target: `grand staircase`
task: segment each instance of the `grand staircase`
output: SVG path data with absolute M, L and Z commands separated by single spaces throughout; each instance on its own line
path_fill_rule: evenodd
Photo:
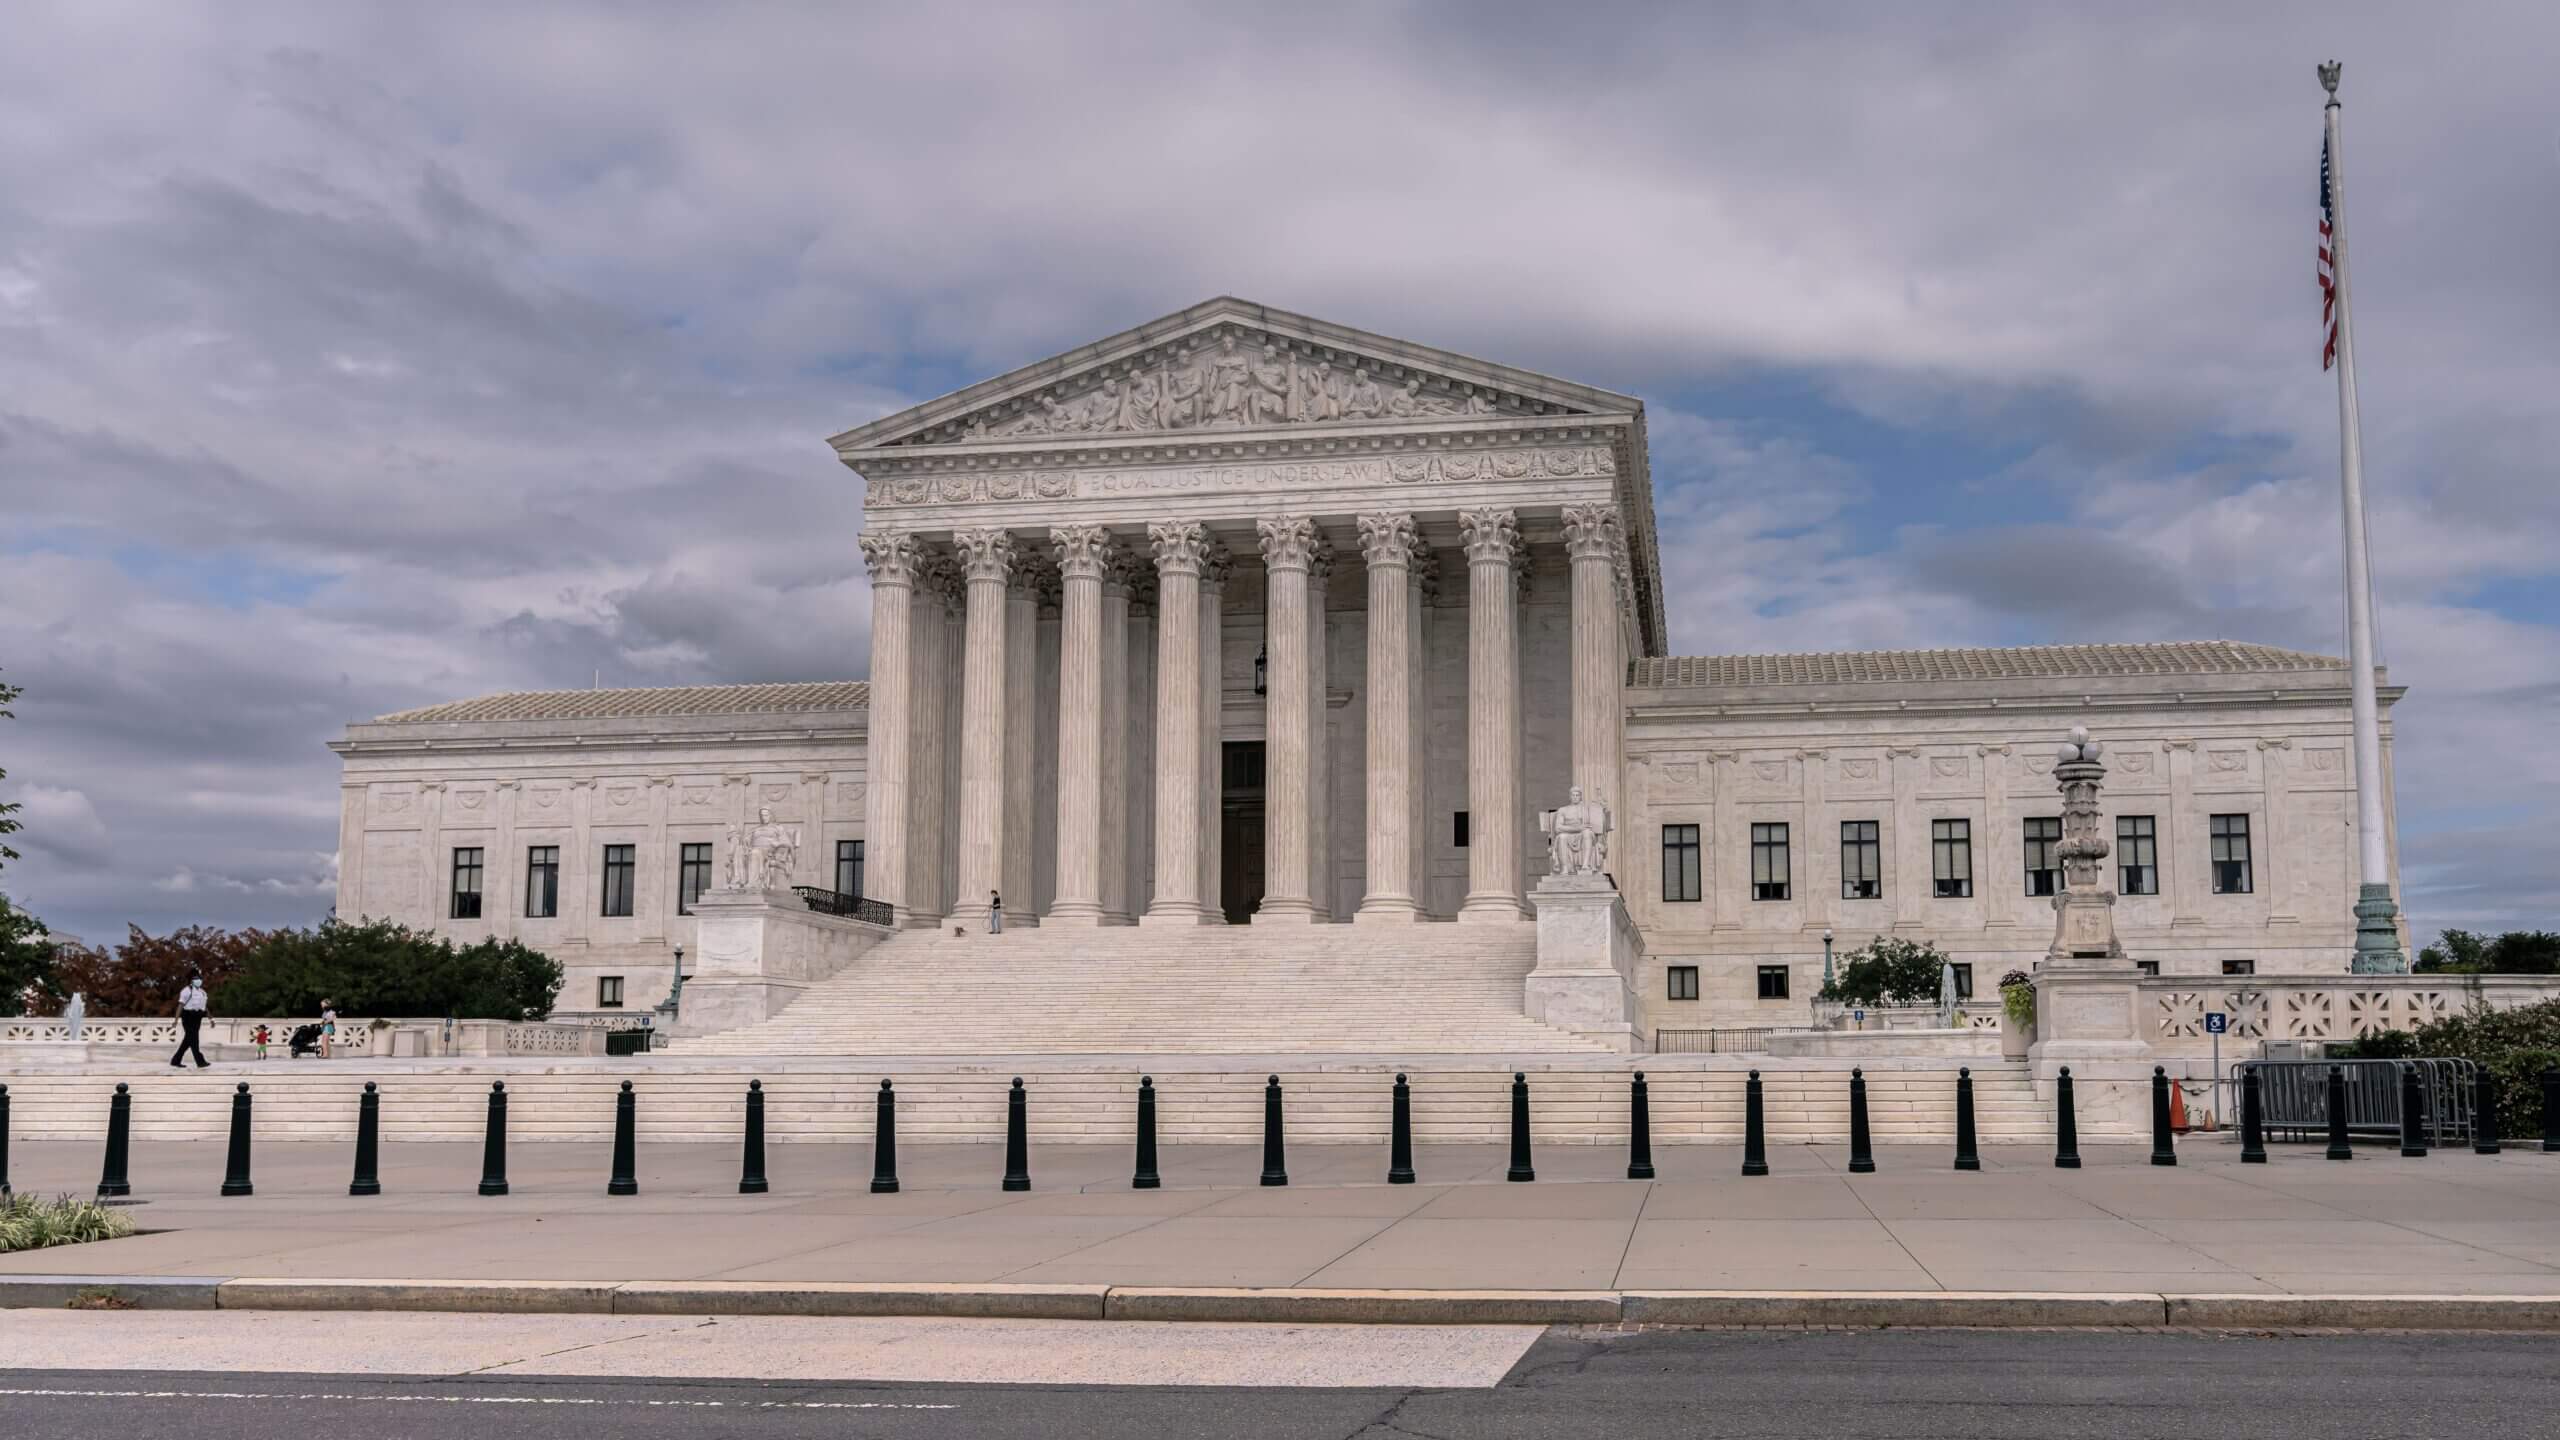
M 1302 1054 L 1600 1054 L 1603 1047 L 1523 1015 L 1523 980 L 1535 962 L 1534 926 L 1430 924 L 1378 928 L 1336 925 L 1188 928 L 1018 928 L 999 935 L 907 931 L 874 948 L 765 1023 L 663 1044 L 678 1055 Z

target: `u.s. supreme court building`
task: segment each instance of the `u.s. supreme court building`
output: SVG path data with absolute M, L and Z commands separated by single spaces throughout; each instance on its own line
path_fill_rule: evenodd
M 1881 934 L 1934 941 L 1983 989 L 2047 950 L 2061 861 L 2052 745 L 2076 722 L 2106 741 L 2116 923 L 2127 953 L 2167 974 L 2343 973 L 2352 947 L 2357 845 L 2347 668 L 2340 660 L 2233 640 L 1784 655 L 1671 655 L 1664 593 L 1642 400 L 1224 297 L 843 432 L 830 443 L 866 492 L 859 546 L 873 585 L 869 678 L 841 678 L 817 655 L 805 683 L 496 694 L 352 723 L 344 736 L 340 913 L 525 940 L 568 966 L 563 1012 L 643 1010 L 667 994 L 676 946 L 698 957 L 741 833 L 761 822 L 792 831 L 787 878 L 830 906 L 893 924 L 857 958 L 790 976 L 791 986 L 859 989 L 874 962 L 935 974 L 933 954 L 1046 967 L 1178 953 L 1204 1015 L 1221 1007 L 1217 975 L 1287 957 L 1403 977 L 1417 995 L 1468 957 L 1499 957 L 1516 1001 L 1549 856 L 1539 819 L 1579 787 L 1611 816 L 1606 865 L 1637 936 L 1630 1029 L 1786 1023 L 1803 1015 L 1823 972 L 1826 936 L 1843 952 Z M 1717 617 L 1690 615 L 1683 633 L 1713 637 Z

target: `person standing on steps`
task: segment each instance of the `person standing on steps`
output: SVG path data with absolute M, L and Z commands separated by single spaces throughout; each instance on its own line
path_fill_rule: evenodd
M 170 1062 L 171 1068 L 183 1068 L 183 1059 L 192 1052 L 197 1068 L 209 1068 L 209 1061 L 204 1057 L 200 1044 L 200 1030 L 210 1003 L 199 974 L 191 973 L 179 996 L 178 1004 L 182 1035 L 179 1045 Z
M 325 998 L 321 1003 L 321 1033 L 319 1038 L 320 1058 L 325 1060 L 331 1057 L 337 1018 L 332 999 Z
M 1003 908 L 1000 893 L 990 890 L 990 911 L 989 934 L 1001 934 L 1003 927 Z

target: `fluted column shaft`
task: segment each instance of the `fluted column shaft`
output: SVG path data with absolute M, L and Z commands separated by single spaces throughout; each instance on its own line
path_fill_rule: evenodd
M 1201 715 L 1200 572 L 1208 541 L 1203 527 L 1193 522 L 1158 522 L 1149 526 L 1158 572 L 1155 756 L 1154 894 L 1142 921 L 1151 925 L 1197 925 L 1204 918 L 1200 890 L 1200 773 Z
M 1129 721 L 1133 680 L 1129 667 L 1130 597 L 1124 556 L 1105 568 L 1101 584 L 1099 686 L 1101 695 L 1099 893 L 1104 921 L 1123 925 L 1134 919 L 1130 898 L 1131 863 L 1130 858 L 1131 735 Z
M 1583 787 L 1587 799 L 1606 805 L 1614 827 L 1624 819 L 1619 792 L 1622 769 L 1622 734 L 1620 722 L 1625 661 L 1619 593 L 1620 518 L 1616 505 L 1565 506 L 1563 514 L 1571 572 L 1571 783 Z M 1623 861 L 1613 858 L 1612 869 L 1622 868 Z
M 1102 918 L 1104 697 L 1103 578 L 1108 562 L 1109 535 L 1098 526 L 1061 526 L 1051 531 L 1059 561 L 1062 591 L 1058 716 L 1058 810 L 1056 872 L 1057 896 L 1048 914 L 1053 924 L 1098 924 Z
M 1309 894 L 1315 919 L 1324 920 L 1331 917 L 1334 868 L 1331 845 L 1330 806 L 1331 769 L 1328 698 L 1329 687 L 1328 596 L 1332 557 L 1319 534 L 1318 545 L 1311 557 L 1306 607 L 1309 733 L 1309 773 L 1307 789 L 1309 820 Z
M 1267 652 L 1264 894 L 1254 920 L 1305 923 L 1313 918 L 1314 907 L 1309 897 L 1310 789 L 1309 633 L 1306 616 L 1315 528 L 1307 518 L 1264 518 L 1257 523 L 1266 567 L 1266 638 Z
M 907 922 L 919 926 L 937 924 L 950 908 L 949 870 L 946 864 L 947 814 L 952 795 L 949 780 L 951 699 L 957 688 L 950 683 L 951 637 L 950 591 L 956 577 L 949 555 L 935 555 L 928 561 L 910 617 L 913 662 L 910 669 L 913 721 L 907 872 Z
M 1002 815 L 999 828 L 1000 878 L 997 883 L 1007 908 L 1006 927 L 1036 927 L 1040 922 L 1033 855 L 1038 823 L 1034 778 L 1038 726 L 1036 718 L 1039 647 L 1039 574 L 1016 572 L 1006 589 L 1005 630 L 1005 699 Z
M 1412 565 L 1419 542 L 1412 517 L 1400 514 L 1372 514 L 1359 517 L 1368 583 L 1366 690 L 1366 893 L 1354 919 L 1359 923 L 1408 922 L 1421 918 L 1414 887 L 1412 655 Z
M 963 531 L 954 536 L 967 580 L 963 665 L 961 804 L 956 893 L 949 917 L 952 925 L 983 928 L 988 921 L 990 896 L 1003 884 L 1002 851 L 1006 815 L 1007 707 L 1009 582 L 1015 561 L 1012 538 L 1003 531 Z
M 1222 714 L 1223 710 L 1223 590 L 1229 567 L 1227 554 L 1214 546 L 1204 560 L 1200 582 L 1198 636 L 1201 649 L 1199 669 L 1201 734 L 1198 753 L 1200 829 L 1199 862 L 1203 923 L 1226 924 L 1223 906 Z
M 914 537 L 894 532 L 866 532 L 858 541 L 871 578 L 871 680 L 865 756 L 864 850 L 866 887 L 871 897 L 905 908 L 908 822 L 913 754 L 913 659 L 911 613 L 919 553 Z
M 1512 510 L 1463 511 L 1460 518 L 1469 570 L 1468 810 L 1470 815 L 1469 890 L 1458 917 L 1462 921 L 1516 921 L 1522 917 L 1518 735 L 1520 699 L 1517 676 L 1515 559 L 1518 545 L 1517 516 Z

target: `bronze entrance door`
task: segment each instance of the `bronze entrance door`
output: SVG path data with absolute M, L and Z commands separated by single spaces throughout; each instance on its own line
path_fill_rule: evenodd
M 1264 788 L 1265 748 L 1263 742 L 1225 742 L 1221 757 L 1221 865 L 1220 898 L 1224 918 L 1231 924 L 1248 924 L 1264 893 L 1265 877 Z

